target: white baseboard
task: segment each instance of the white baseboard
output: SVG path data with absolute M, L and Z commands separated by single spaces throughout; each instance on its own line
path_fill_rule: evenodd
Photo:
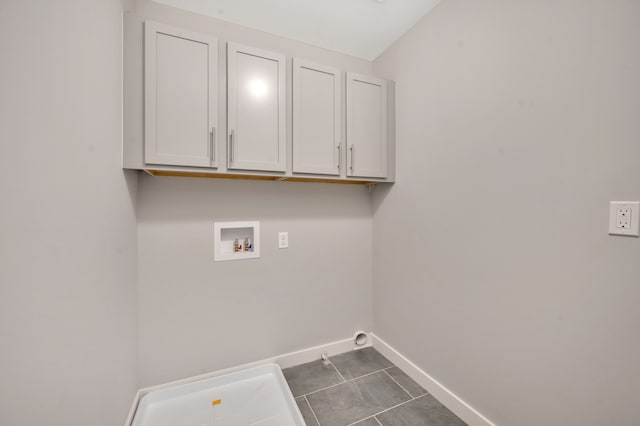
M 276 363 L 283 369 L 313 361 L 320 359 L 321 353 L 325 351 L 331 356 L 350 351 L 355 349 L 353 336 L 349 338 L 293 352 L 237 366 L 183 379 L 176 381 L 141 389 L 135 395 L 133 403 L 126 421 L 125 426 L 130 426 L 133 420 L 140 399 L 150 392 L 175 386 L 202 380 L 221 375 L 231 373 L 236 371 L 270 363 Z M 369 344 L 362 347 L 371 346 Z
M 393 348 L 373 333 L 371 334 L 372 346 L 402 370 L 425 389 L 430 394 L 470 426 L 494 426 L 496 425 L 460 398 Z

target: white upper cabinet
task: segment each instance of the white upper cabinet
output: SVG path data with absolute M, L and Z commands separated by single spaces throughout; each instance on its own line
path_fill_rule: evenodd
M 347 143 L 348 147 L 347 154 L 347 176 L 360 177 L 387 178 L 387 81 L 378 78 L 354 73 L 347 73 Z
M 295 58 L 290 62 L 285 55 L 228 41 L 224 38 L 234 33 L 221 28 L 220 39 L 205 33 L 193 32 L 195 26 L 184 29 L 149 21 L 134 13 L 126 13 L 124 19 L 123 82 L 124 86 L 123 163 L 124 168 L 140 169 L 156 175 L 184 175 L 257 179 L 346 183 L 395 182 L 395 82 L 344 71 L 352 62 L 339 55 L 327 55 L 329 66 Z M 278 43 L 265 39 L 268 44 L 276 50 Z
M 234 169 L 284 172 L 286 168 L 286 59 L 284 55 L 255 48 L 228 43 L 228 106 L 228 169 Z
M 144 124 L 145 163 L 150 164 L 205 167 L 217 167 L 218 163 L 215 144 L 218 115 L 217 99 L 218 77 L 218 40 L 210 36 L 191 32 L 161 24 L 147 21 L 145 25 L 145 78 L 144 82 L 145 94 L 145 119 Z
M 341 164 L 341 86 L 341 75 L 338 69 L 301 60 L 296 58 L 293 62 L 293 172 L 330 175 L 339 175 Z

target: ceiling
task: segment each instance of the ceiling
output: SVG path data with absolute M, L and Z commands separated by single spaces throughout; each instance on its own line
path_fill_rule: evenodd
M 440 0 L 196 0 L 154 0 L 154 1 L 252 28 L 372 61 L 438 4 Z

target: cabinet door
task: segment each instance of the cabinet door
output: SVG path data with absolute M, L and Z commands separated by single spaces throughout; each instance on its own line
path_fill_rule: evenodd
M 346 176 L 387 178 L 387 84 L 385 80 L 353 73 L 347 73 L 347 142 L 348 146 L 347 157 L 348 167 Z
M 340 70 L 333 68 L 304 61 L 296 58 L 293 62 L 293 172 L 332 175 L 340 175 L 341 147 L 341 109 Z
M 241 45 L 228 43 L 228 169 L 237 169 L 267 171 L 286 171 L 286 57 L 279 54 Z
M 195 33 L 153 22 L 145 22 L 145 162 L 151 164 L 206 167 L 217 167 L 218 163 L 215 146 L 215 141 L 218 115 L 217 110 L 218 66 L 218 41 L 214 37 Z

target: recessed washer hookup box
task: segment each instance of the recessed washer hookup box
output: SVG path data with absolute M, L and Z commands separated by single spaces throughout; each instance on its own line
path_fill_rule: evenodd
M 267 364 L 262 366 L 247 369 L 195 382 L 150 392 L 141 399 L 135 414 L 132 426 L 299 426 L 306 426 L 279 366 L 275 364 Z

